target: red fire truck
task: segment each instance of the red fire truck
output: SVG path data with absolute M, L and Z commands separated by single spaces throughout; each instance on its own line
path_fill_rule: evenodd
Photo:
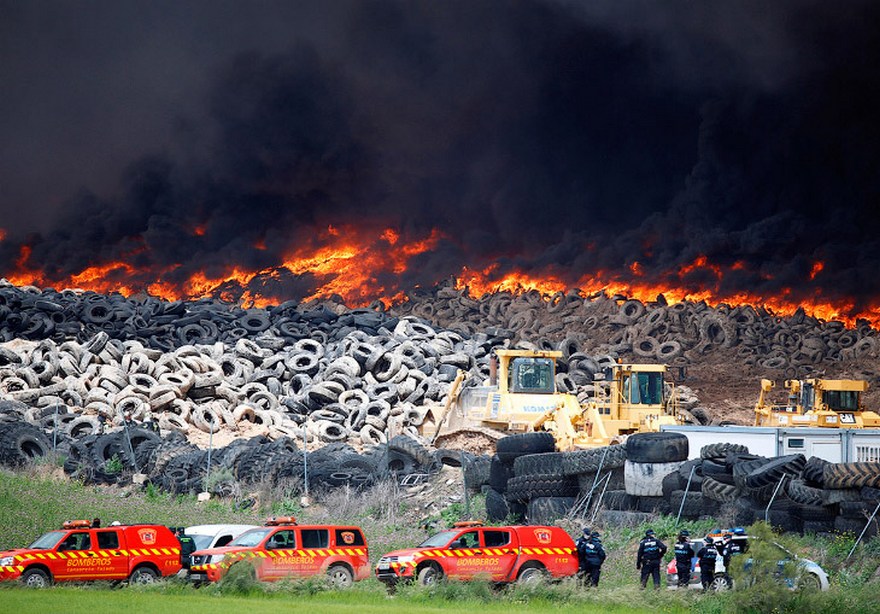
M 193 553 L 190 578 L 195 582 L 217 582 L 235 565 L 240 565 L 260 581 L 276 581 L 282 579 L 315 576 L 325 574 L 335 586 L 344 588 L 369 576 L 370 572 L 367 543 L 362 530 L 354 526 L 320 525 L 298 525 L 293 517 L 270 518 L 263 526 L 244 532 L 225 547 L 200 550 Z
M 479 522 L 458 523 L 451 529 L 436 534 L 415 548 L 390 552 L 381 557 L 376 568 L 376 578 L 390 586 L 400 581 L 418 581 L 423 584 L 429 584 L 445 577 L 463 580 L 484 579 L 501 583 L 517 582 L 526 583 L 539 581 L 545 578 L 560 578 L 575 575 L 578 567 L 575 545 L 571 537 L 559 527 L 547 526 L 519 526 L 485 527 Z
M 96 527 L 88 520 L 65 521 L 60 530 L 51 531 L 43 535 L 26 548 L 0 552 L 0 580 L 19 580 L 27 586 L 38 588 L 50 586 L 53 582 L 107 580 L 128 580 L 134 583 L 148 583 L 162 577 L 175 575 L 181 568 L 180 543 L 168 527 L 148 524 Z

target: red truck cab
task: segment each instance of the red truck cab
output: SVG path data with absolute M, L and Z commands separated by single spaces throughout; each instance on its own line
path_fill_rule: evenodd
M 123 580 L 139 583 L 152 582 L 161 577 L 172 576 L 181 570 L 180 543 L 168 527 L 148 524 L 94 527 L 88 519 L 64 522 L 61 530 L 47 532 L 26 548 L 0 552 L 0 580 L 19 580 L 27 586 L 38 588 L 50 586 L 53 582 L 108 580 L 114 581 Z
M 390 586 L 400 581 L 417 581 L 428 585 L 444 577 L 462 580 L 484 579 L 499 583 L 540 581 L 545 578 L 561 578 L 575 575 L 579 566 L 573 540 L 562 528 L 550 526 L 519 526 L 485 527 L 478 523 L 457 523 L 453 528 L 434 535 L 415 548 L 390 552 L 381 557 L 376 567 L 376 578 Z
M 246 531 L 224 547 L 199 550 L 193 553 L 190 577 L 196 583 L 207 581 L 215 582 L 223 578 L 233 565 L 243 563 L 252 569 L 257 580 L 268 581 L 326 575 L 335 586 L 344 588 L 371 575 L 367 544 L 363 532 L 359 527 L 336 525 L 298 525 L 293 517 L 270 518 L 263 526 Z

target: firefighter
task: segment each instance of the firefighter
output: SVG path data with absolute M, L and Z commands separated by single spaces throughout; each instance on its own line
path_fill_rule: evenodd
M 192 537 L 186 534 L 184 527 L 179 527 L 177 530 L 176 535 L 180 544 L 181 562 L 182 566 L 186 569 L 189 569 L 191 564 L 191 555 L 196 549 L 195 543 Z
M 703 547 L 696 554 L 699 562 L 701 574 L 701 581 L 704 591 L 709 589 L 712 584 L 714 577 L 716 562 L 718 555 L 718 551 L 713 543 L 712 536 L 706 536 Z
M 659 590 L 660 586 L 660 562 L 667 551 L 667 547 L 663 542 L 656 538 L 654 531 L 651 529 L 647 529 L 645 536 L 640 542 L 637 557 L 636 568 L 641 570 L 640 580 L 642 589 L 646 588 L 647 582 L 649 575 L 653 578 L 654 587 Z
M 588 527 L 584 527 L 581 536 L 577 539 L 575 543 L 578 560 L 578 577 L 585 583 L 589 581 L 588 576 L 586 558 L 587 546 L 591 538 L 591 529 Z
M 601 543 L 600 534 L 596 531 L 592 531 L 590 538 L 586 545 L 586 552 L 585 556 L 586 566 L 586 582 L 587 586 L 598 586 L 602 566 L 607 556 Z
M 679 534 L 676 542 L 674 546 L 674 555 L 675 557 L 679 588 L 687 588 L 690 580 L 691 562 L 695 553 L 689 541 L 689 532 L 683 529 Z

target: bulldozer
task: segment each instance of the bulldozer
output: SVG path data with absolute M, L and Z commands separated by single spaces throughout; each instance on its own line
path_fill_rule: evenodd
M 792 427 L 851 428 L 855 429 L 880 427 L 880 415 L 863 407 L 862 402 L 862 394 L 867 390 L 868 382 L 861 380 L 806 379 L 802 380 L 786 380 L 783 385 L 788 391 L 787 403 L 783 405 L 776 405 L 769 402 L 766 397 L 776 385 L 772 380 L 762 379 L 760 392 L 755 408 L 755 426 Z
M 661 425 L 677 423 L 675 407 L 666 396 L 665 364 L 612 364 L 596 375 L 595 395 L 582 404 L 574 394 L 558 391 L 556 383 L 556 361 L 563 356 L 560 351 L 542 351 L 498 349 L 490 359 L 489 380 L 487 385 L 461 388 L 464 372 L 458 372 L 439 418 L 427 421 L 422 434 L 432 439 L 435 446 L 443 447 L 462 435 L 471 440 L 481 438 L 492 444 L 506 434 L 540 431 L 548 431 L 555 436 L 557 450 L 564 451 L 599 447 L 622 442 L 629 433 L 658 431 Z

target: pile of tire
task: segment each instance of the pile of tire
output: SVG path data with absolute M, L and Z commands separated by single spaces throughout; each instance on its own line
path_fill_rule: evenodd
M 495 455 L 491 460 L 489 470 L 489 487 L 485 490 L 487 517 L 493 521 L 525 522 L 529 524 L 548 524 L 569 514 L 582 492 L 591 490 L 600 477 L 622 483 L 622 470 L 626 452 L 620 445 L 573 452 L 555 452 L 555 439 L 551 433 L 535 432 L 507 436 L 497 442 Z

